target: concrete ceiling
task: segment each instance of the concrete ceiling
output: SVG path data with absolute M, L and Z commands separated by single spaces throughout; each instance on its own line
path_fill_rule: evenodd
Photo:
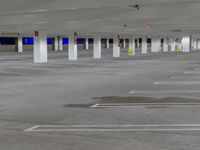
M 97 34 L 110 35 L 114 34 L 131 35 L 160 35 L 183 34 L 200 34 L 200 0 L 0 0 L 0 32 L 4 32 L 8 33 L 13 32 L 18 32 L 24 34 L 34 33 L 32 32 L 38 30 L 44 31 L 51 35 L 61 34 L 63 35 L 69 32 L 77 32 L 83 35 Z M 144 24 L 151 24 L 153 29 L 146 29 Z M 171 31 L 174 29 L 181 29 L 181 33 L 175 33 Z M 139 5 L 140 9 L 138 11 L 133 5 Z M 124 25 L 128 25 L 125 28 Z

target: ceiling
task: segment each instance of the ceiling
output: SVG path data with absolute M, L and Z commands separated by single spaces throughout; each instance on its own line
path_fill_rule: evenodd
M 46 32 L 50 35 L 64 35 L 70 32 L 77 32 L 82 35 L 91 35 L 95 34 L 110 35 L 118 34 L 125 35 L 135 35 L 139 36 L 148 35 L 168 35 L 191 34 L 200 34 L 200 0 L 0 0 L 0 33 L 20 33 L 26 35 L 32 33 L 37 30 Z M 153 25 L 151 29 L 146 29 L 145 26 L 147 24 Z M 171 31 L 175 29 L 181 30 L 181 33 Z M 139 9 L 133 6 L 138 4 Z

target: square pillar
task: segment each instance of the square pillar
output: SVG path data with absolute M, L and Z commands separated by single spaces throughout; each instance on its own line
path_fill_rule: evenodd
M 176 50 L 176 43 L 175 39 L 171 39 L 170 44 L 171 48 L 171 52 L 175 52 Z
M 63 51 L 63 37 L 61 36 L 60 35 L 58 39 L 59 41 L 59 51 Z
M 35 32 L 34 41 L 34 63 L 47 63 L 47 35 L 46 33 L 42 33 L 37 31 Z
M 57 35 L 54 39 L 54 50 L 57 51 L 59 50 L 59 37 Z
M 163 52 L 168 52 L 168 38 L 164 38 L 163 45 Z
M 95 36 L 94 37 L 94 47 L 93 58 L 96 59 L 100 59 L 101 57 L 101 37 L 97 35 Z
M 191 50 L 191 37 L 189 36 L 185 36 L 184 38 L 183 36 L 181 43 L 182 41 L 182 52 L 190 52 Z
M 148 48 L 147 50 L 148 46 L 146 37 L 143 37 L 142 40 L 142 49 L 141 47 L 142 54 L 147 54 L 148 52 Z
M 85 47 L 84 45 L 86 51 L 87 50 L 89 49 L 89 39 L 87 38 L 85 38 Z
M 129 40 L 129 47 L 128 54 L 131 55 L 135 55 L 135 51 L 136 53 L 135 49 L 136 45 L 134 36 L 133 38 L 132 36 Z
M 120 57 L 120 36 L 114 36 L 113 43 L 113 57 Z
M 78 51 L 77 53 L 78 48 L 77 43 L 77 33 L 73 33 L 75 34 L 69 34 L 68 38 L 69 40 L 69 44 L 68 55 L 68 59 L 71 60 L 77 60 L 77 55 Z
M 160 40 L 161 42 L 160 38 L 157 37 L 153 37 L 151 40 L 151 52 L 159 52 L 161 48 L 161 45 Z
M 23 38 L 22 37 L 18 37 L 16 41 L 16 51 L 20 53 L 24 52 L 23 51 Z
M 106 41 L 106 48 L 109 49 L 110 47 L 109 37 Z

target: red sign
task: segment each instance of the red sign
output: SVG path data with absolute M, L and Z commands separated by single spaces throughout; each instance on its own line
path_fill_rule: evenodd
M 35 31 L 35 36 L 39 36 L 39 32 L 37 31 Z
M 152 25 L 150 24 L 146 24 L 145 27 L 147 29 L 152 29 Z

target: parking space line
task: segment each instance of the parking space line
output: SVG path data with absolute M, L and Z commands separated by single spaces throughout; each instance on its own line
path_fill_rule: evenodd
M 200 90 L 159 90 L 155 91 L 131 91 L 127 93 L 129 94 L 200 94 Z
M 49 68 L 41 68 L 33 67 L 35 68 L 31 67 L 12 67 L 10 68 L 17 69 L 24 69 L 37 70 L 46 70 L 53 71 L 57 69 Z
M 157 106 L 161 107 L 163 106 L 178 107 L 194 106 L 198 106 L 199 108 L 200 104 L 200 103 L 196 102 L 194 103 L 107 103 L 109 104 L 103 103 L 99 104 L 95 104 L 89 107 L 92 108 L 124 108 L 139 107 L 156 107 L 154 106 L 159 107 Z
M 183 73 L 185 74 L 200 74 L 200 71 L 187 71 L 185 72 Z
M 28 73 L 23 73 L 10 71 L 0 71 L 0 73 L 4 74 L 8 74 L 19 75 L 28 75 Z
M 155 82 L 152 84 L 157 85 L 200 85 L 200 82 L 191 82 L 181 81 L 179 82 Z
M 200 131 L 200 124 L 153 124 L 151 125 L 145 124 L 143 125 L 67 125 L 54 125 L 41 125 L 35 126 L 31 128 L 24 130 L 26 132 L 125 132 L 129 131 L 136 132 L 146 132 L 157 131 L 155 132 L 163 131 L 167 132 L 172 131 Z
M 171 79 L 200 79 L 200 76 L 171 76 Z

